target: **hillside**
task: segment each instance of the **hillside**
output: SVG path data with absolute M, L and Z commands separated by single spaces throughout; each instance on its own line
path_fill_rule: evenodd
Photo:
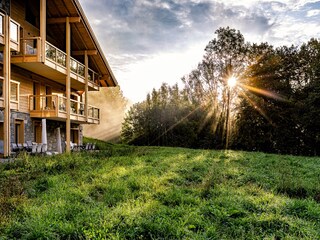
M 100 151 L 42 158 L 26 156 L 21 156 L 14 163 L 0 164 L 0 239 L 284 239 L 318 239 L 320 235 L 320 158 L 312 158 L 229 151 L 192 150 L 179 148 L 135 147 L 99 143 Z

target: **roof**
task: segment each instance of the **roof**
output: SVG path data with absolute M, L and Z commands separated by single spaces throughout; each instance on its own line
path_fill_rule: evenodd
M 105 87 L 114 86 L 118 85 L 117 81 L 105 56 L 98 41 L 80 4 L 78 0 L 56 0 L 52 1 L 47 1 L 47 14 L 48 18 L 75 17 L 80 17 L 81 21 L 79 22 L 72 23 L 71 29 L 72 31 L 72 41 L 71 43 L 72 47 L 72 51 L 96 50 L 98 54 L 89 56 L 90 67 L 94 70 L 100 73 L 101 77 L 100 82 L 100 86 Z M 50 26 L 49 24 L 47 33 L 56 41 L 61 41 L 56 43 L 61 46 L 65 46 L 64 38 L 57 39 L 53 37 L 65 33 L 65 26 L 62 24 L 55 24 Z M 83 56 L 73 56 L 80 61 L 84 62 Z

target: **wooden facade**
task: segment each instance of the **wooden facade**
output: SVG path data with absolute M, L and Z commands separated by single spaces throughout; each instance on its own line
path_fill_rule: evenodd
M 88 101 L 88 91 L 99 91 L 99 87 L 110 87 L 117 86 L 117 82 L 81 7 L 78 0 L 12 0 L 0 5 L 0 122 L 0 139 L 3 143 L 3 149 L 0 149 L 4 157 L 10 156 L 10 146 L 12 142 L 22 143 L 27 139 L 37 142 L 41 141 L 40 132 L 42 118 L 51 122 L 51 130 L 55 132 L 53 125 L 65 130 L 63 134 L 65 142 L 76 141 L 81 143 L 81 124 L 100 124 L 100 113 L 98 108 L 92 107 Z M 67 143 L 66 151 L 70 150 Z

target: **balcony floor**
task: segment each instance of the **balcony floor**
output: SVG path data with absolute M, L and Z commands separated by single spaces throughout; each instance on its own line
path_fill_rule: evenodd
M 32 110 L 34 111 L 30 111 L 30 117 L 33 118 L 43 118 L 57 121 L 66 122 L 67 116 L 67 114 L 63 112 L 59 112 L 58 115 L 55 110 L 51 111 L 46 110 L 40 111 L 42 110 Z M 88 123 L 86 120 L 85 116 L 75 114 L 71 114 L 70 117 L 72 123 L 83 124 L 99 124 L 100 121 L 98 119 L 88 118 Z
M 63 67 L 48 60 L 45 60 L 45 63 L 37 62 L 36 56 L 21 56 L 17 55 L 17 56 L 13 55 L 11 58 L 11 62 L 17 66 L 52 80 L 66 86 L 66 68 Z M 71 72 L 71 88 L 78 90 L 84 90 L 85 86 L 85 82 L 84 78 L 82 78 Z M 98 91 L 100 87 L 90 82 L 89 83 L 89 92 L 94 90 Z

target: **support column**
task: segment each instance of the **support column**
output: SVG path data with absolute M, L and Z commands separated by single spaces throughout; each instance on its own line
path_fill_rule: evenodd
M 36 47 L 41 48 L 41 61 L 43 62 L 45 61 L 45 57 L 46 49 L 45 51 L 46 39 L 46 0 L 40 0 L 40 32 L 41 42 L 41 46 L 38 46 Z
M 3 87 L 4 107 L 4 157 L 6 157 L 10 156 L 10 134 L 10 89 L 11 69 L 10 48 L 10 17 L 7 15 L 5 15 L 4 20 L 4 35 L 5 41 L 3 53 L 4 54 L 3 59 L 3 64 L 4 82 Z
M 70 154 L 70 149 L 71 131 L 71 127 L 70 110 L 71 106 L 70 97 L 71 91 L 71 87 L 70 70 L 71 72 L 70 65 L 71 43 L 71 32 L 69 18 L 68 16 L 66 19 L 66 66 L 67 70 L 66 83 L 66 99 L 67 97 L 66 104 L 67 115 L 66 124 L 66 143 L 67 141 L 66 148 L 66 152 Z
M 47 133 L 47 128 L 46 119 L 42 119 L 42 144 L 46 144 L 46 148 L 48 148 Z
M 88 122 L 88 85 L 89 77 L 88 58 L 88 54 L 86 50 L 85 53 L 84 57 L 85 67 L 85 114 L 86 122 Z

